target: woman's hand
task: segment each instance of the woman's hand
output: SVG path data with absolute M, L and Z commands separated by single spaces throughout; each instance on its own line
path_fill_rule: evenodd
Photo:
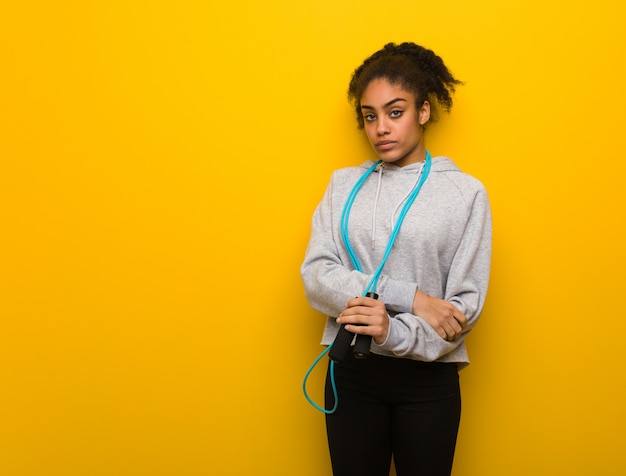
M 370 335 L 376 344 L 381 344 L 386 340 L 389 327 L 389 318 L 384 302 L 368 297 L 358 297 L 350 300 L 347 304 L 346 308 L 339 316 L 336 321 L 339 324 L 346 324 L 346 330 L 356 334 Z
M 468 324 L 466 316 L 459 309 L 449 302 L 438 298 L 433 297 L 417 289 L 415 295 L 413 305 L 413 314 L 421 317 L 439 334 L 442 339 L 449 341 L 454 340 L 461 336 L 462 331 L 466 328 Z

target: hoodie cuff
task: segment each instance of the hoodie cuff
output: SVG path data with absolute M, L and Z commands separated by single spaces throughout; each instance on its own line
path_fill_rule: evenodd
M 389 321 L 387 337 L 383 343 L 379 344 L 379 347 L 386 350 L 392 350 L 398 342 L 398 332 L 397 325 L 398 323 L 395 318 L 392 317 L 388 314 Z

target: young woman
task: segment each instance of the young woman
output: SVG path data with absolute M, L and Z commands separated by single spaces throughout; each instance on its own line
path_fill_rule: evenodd
M 333 383 L 337 383 L 338 409 L 325 418 L 334 475 L 387 476 L 393 458 L 397 475 L 450 475 L 461 411 L 458 370 L 469 363 L 463 339 L 476 322 L 484 304 L 489 275 L 491 244 L 491 218 L 487 194 L 479 181 L 461 171 L 448 157 L 431 157 L 425 146 L 425 129 L 437 117 L 438 108 L 449 112 L 455 87 L 459 83 L 435 53 L 413 43 L 389 44 L 366 60 L 353 74 L 347 93 L 356 111 L 358 124 L 364 130 L 379 161 L 336 171 L 313 217 L 311 236 L 301 272 L 310 305 L 328 316 L 322 343 L 330 346 L 340 330 L 372 337 L 369 358 L 356 358 L 351 351 L 327 375 L 326 408 L 334 406 Z M 378 298 L 364 296 L 374 291 Z

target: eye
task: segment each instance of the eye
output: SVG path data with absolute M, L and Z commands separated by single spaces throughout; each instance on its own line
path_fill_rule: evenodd
M 375 114 L 371 114 L 371 113 L 363 116 L 364 120 L 367 122 L 371 122 L 375 120 L 376 118 Z
M 402 116 L 403 112 L 402 110 L 394 110 L 390 112 L 390 117 L 394 118 L 398 118 Z

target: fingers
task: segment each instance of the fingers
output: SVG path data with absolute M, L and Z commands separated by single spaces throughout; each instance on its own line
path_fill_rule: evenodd
M 466 316 L 459 309 L 448 302 L 437 300 L 441 305 L 432 315 L 424 317 L 442 339 L 448 341 L 452 341 L 461 337 L 463 330 L 467 328 L 468 324 Z
M 371 297 L 361 296 L 363 297 L 356 297 L 348 301 L 346 305 L 347 309 L 357 306 L 362 306 L 371 307 L 383 305 L 382 301 L 377 300 Z
M 467 319 L 464 314 L 457 310 L 449 317 L 444 321 L 442 325 L 438 331 L 438 334 L 445 340 L 450 341 L 454 340 L 458 338 L 462 335 L 462 331 L 467 327 Z
M 456 320 L 456 322 L 460 325 L 461 329 L 465 329 L 468 325 L 468 321 L 466 316 L 461 312 L 457 310 L 458 311 L 455 311 L 452 317 Z
M 339 316 L 336 321 L 339 324 L 345 324 L 348 331 L 356 334 L 371 335 L 377 343 L 383 342 L 388 333 L 389 319 L 384 303 L 375 299 L 363 297 L 350 300 L 347 307 Z
M 368 297 L 357 297 L 348 301 L 346 308 L 338 317 L 343 318 L 352 319 L 351 323 L 367 325 L 375 324 L 372 320 L 377 318 L 383 321 L 387 314 L 385 304 L 381 301 Z M 347 321 L 343 320 L 345 324 Z
M 443 332 L 440 334 L 444 340 L 450 341 L 454 340 L 460 336 L 462 330 L 458 324 L 454 319 L 454 324 L 450 323 L 445 323 L 442 327 Z
M 376 325 L 383 321 L 386 316 L 386 312 L 383 306 L 381 309 L 363 306 L 354 306 L 343 311 L 336 320 L 340 324 L 352 324 L 365 326 Z

